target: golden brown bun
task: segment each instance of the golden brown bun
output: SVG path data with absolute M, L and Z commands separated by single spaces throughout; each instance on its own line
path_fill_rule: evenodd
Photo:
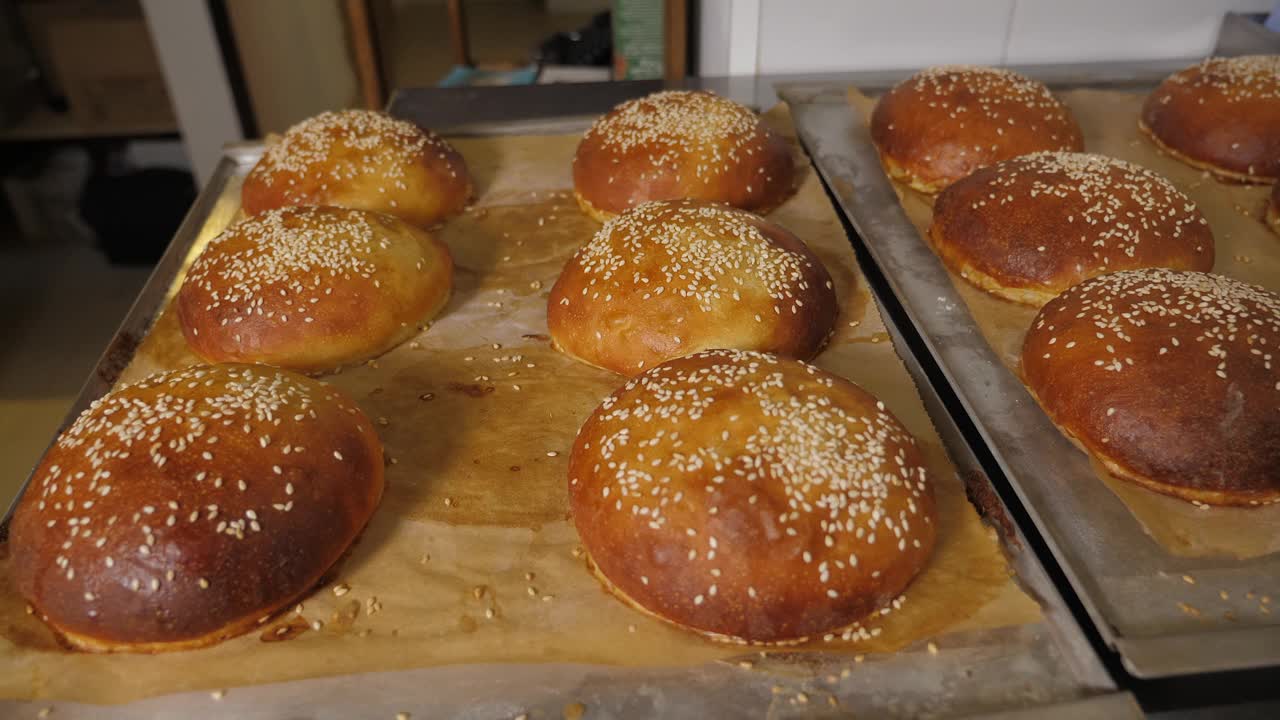
M 1257 55 L 1229 58 L 1211 58 L 1170 76 L 1146 99 L 1139 123 L 1141 129 L 1160 147 L 1179 160 L 1232 181 L 1262 183 L 1280 181 L 1280 55 Z
M 382 448 L 369 422 L 351 401 L 332 388 L 293 373 L 263 366 L 215 365 L 162 373 L 111 392 L 87 409 L 47 452 L 17 508 L 11 526 L 12 557 L 17 588 L 41 617 L 76 648 L 93 651 L 159 652 L 205 646 L 243 632 L 308 591 L 347 549 L 370 518 L 383 492 Z
M 629 600 L 673 624 L 705 634 L 759 643 L 801 639 L 848 626 L 896 598 L 926 563 L 937 535 L 934 501 L 921 456 L 912 437 L 879 401 L 852 383 L 802 362 L 754 352 L 715 350 L 670 361 L 628 382 L 601 404 L 580 430 L 569 463 L 569 487 L 573 517 L 583 542 L 601 574 Z
M 1019 157 L 983 168 L 949 186 L 937 197 L 929 234 L 932 244 L 949 268 L 984 290 L 1013 301 L 1039 306 L 1080 281 L 1108 272 L 1145 267 L 1162 267 L 1207 271 L 1213 268 L 1215 238 L 1197 206 L 1163 177 L 1137 165 L 1100 155 L 1046 152 Z
M 1280 500 L 1280 357 L 1273 357 L 1280 346 L 1280 294 L 1215 274 L 1145 268 L 1104 275 L 1075 286 L 1045 305 L 1025 339 L 1021 360 L 1028 385 L 1053 421 L 1116 475 L 1156 491 L 1198 503 L 1218 505 L 1255 505 Z
M 578 146 L 573 163 L 574 192 L 581 206 L 591 217 L 603 221 L 644 201 L 688 198 L 715 201 L 762 213 L 777 207 L 792 193 L 795 171 L 790 145 L 748 108 L 705 91 L 663 91 L 623 103 L 593 123 Z
M 821 261 L 798 239 L 779 225 L 745 211 L 722 205 L 690 200 L 652 201 L 627 211 L 605 225 L 566 265 L 548 297 L 548 328 L 557 347 L 567 354 L 592 365 L 630 376 L 672 358 L 711 348 L 730 348 L 766 351 L 807 359 L 818 353 L 834 326 L 837 308 L 832 281 Z
M 938 66 L 921 71 L 894 87 L 878 101 L 871 117 L 871 136 L 891 177 L 925 193 L 935 193 L 977 169 L 996 162 L 1039 151 L 1083 151 L 1083 135 L 1069 109 L 1051 94 L 1045 85 L 1005 69 L 970 66 Z
M 1274 231 L 1280 234 L 1280 182 L 1274 186 L 1271 194 L 1269 200 L 1266 216 L 1268 222 Z
M 193 264 L 176 298 L 178 315 L 186 340 L 194 352 L 209 361 L 264 363 L 304 371 L 325 371 L 380 354 L 418 332 L 418 325 L 436 315 L 450 295 L 453 268 L 447 248 L 426 231 L 384 214 L 330 207 L 294 207 L 270 211 L 235 224 L 211 242 Z
M 420 227 L 429 227 L 462 210 L 472 194 L 472 183 L 462 156 L 444 139 L 409 122 L 369 110 L 347 110 L 336 112 L 325 112 L 290 128 L 279 143 L 270 146 L 243 182 L 241 198 L 244 211 L 251 216 L 271 209 L 297 205 L 329 205 L 390 213 Z

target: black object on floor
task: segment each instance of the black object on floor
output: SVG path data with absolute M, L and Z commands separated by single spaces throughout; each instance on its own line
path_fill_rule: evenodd
M 588 25 L 575 32 L 557 32 L 542 43 L 537 52 L 536 61 L 542 65 L 608 66 L 612 63 L 612 42 L 611 17 L 609 12 L 596 14 Z
M 193 176 L 188 171 L 163 168 L 147 168 L 116 174 L 96 174 L 87 181 L 80 203 L 81 215 L 97 236 L 99 246 L 113 264 L 153 264 L 159 259 L 196 198 L 197 191 Z

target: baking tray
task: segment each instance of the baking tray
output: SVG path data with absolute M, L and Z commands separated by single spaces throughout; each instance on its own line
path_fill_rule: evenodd
M 1258 578 L 1280 577 L 1280 553 L 1247 560 L 1178 557 L 1169 553 L 1148 536 L 1119 499 L 1096 476 L 1087 459 L 1049 420 L 1022 384 L 990 348 L 952 282 L 951 276 L 907 217 L 882 167 L 865 122 L 846 99 L 849 84 L 865 91 L 886 90 L 912 71 L 848 77 L 848 83 L 792 84 L 780 88 L 780 95 L 789 103 L 800 138 L 902 307 L 1052 552 L 1105 642 L 1118 652 L 1126 669 L 1136 677 L 1151 678 L 1280 665 L 1280 616 L 1261 616 L 1250 599 Z M 1015 68 L 1058 89 L 1097 88 L 1148 91 L 1167 75 L 1194 61 L 1178 61 Z M 1214 606 L 1235 616 L 1187 613 L 1174 599 L 1193 607 Z M 1198 582 L 1190 586 L 1182 577 L 1192 574 Z
M 568 702 L 580 702 L 591 709 L 590 717 L 803 717 L 856 710 L 859 715 L 1037 718 L 1103 717 L 1136 718 L 1143 715 L 1131 695 L 1117 689 L 1018 528 L 1008 519 L 1007 511 L 888 315 L 885 324 L 916 385 L 954 464 L 998 537 L 1022 586 L 1042 606 L 1043 620 L 1022 626 L 951 634 L 936 655 L 924 648 L 870 657 L 855 673 L 832 684 L 828 679 L 850 663 L 848 654 L 797 653 L 793 672 L 745 672 L 731 662 L 681 670 L 659 671 L 596 665 L 460 666 L 330 677 L 233 689 L 216 703 L 204 692 L 180 693 L 114 706 L 67 703 L 0 701 L 0 715 L 52 706 L 57 717 L 132 718 L 171 716 L 194 713 L 211 718 L 392 716 L 401 711 L 417 716 L 502 717 L 529 711 L 531 717 L 559 717 Z M 161 309 L 196 241 L 222 230 L 238 208 L 237 179 L 247 173 L 262 151 L 259 145 L 239 145 L 227 151 L 89 379 L 63 425 L 112 387 Z M 589 116 L 448 128 L 444 134 L 463 135 L 516 132 L 569 132 L 584 129 Z M 432 687 L 450 687 L 447 703 L 432 695 Z M 827 706 L 826 697 L 837 697 L 844 706 L 838 711 Z

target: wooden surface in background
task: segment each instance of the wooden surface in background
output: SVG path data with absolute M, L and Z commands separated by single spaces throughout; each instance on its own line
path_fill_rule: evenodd
M 688 9 L 687 0 L 661 0 L 665 3 L 664 12 L 664 33 L 665 41 L 664 64 L 664 79 L 671 81 L 682 79 L 688 74 L 687 41 L 688 33 Z
M 363 106 L 368 109 L 380 109 L 385 105 L 386 95 L 380 64 L 376 34 L 369 0 L 344 0 L 344 6 L 355 69 Z

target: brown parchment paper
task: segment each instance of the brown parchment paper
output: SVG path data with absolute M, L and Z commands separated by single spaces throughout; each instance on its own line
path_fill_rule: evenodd
M 568 662 L 661 667 L 693 666 L 748 653 L 743 647 L 716 644 L 650 619 L 606 595 L 588 569 L 567 513 L 566 460 L 575 432 L 601 399 L 621 384 L 621 378 L 561 356 L 550 348 L 545 325 L 545 298 L 563 263 L 599 226 L 579 212 L 566 188 L 577 135 L 454 140 L 477 177 L 477 206 L 440 230 L 457 263 L 456 294 L 438 319 L 415 339 L 368 364 L 322 378 L 346 391 L 375 419 L 390 459 L 387 494 L 355 550 L 301 608 L 269 620 L 259 631 L 204 650 L 154 656 L 76 654 L 58 649 L 49 630 L 26 613 L 10 579 L 7 547 L 0 558 L 0 696 L 114 703 L 154 695 L 332 675 L 455 664 Z M 859 643 L 811 643 L 813 650 L 856 653 L 887 652 L 942 633 L 1013 626 L 1039 620 L 1039 607 L 1016 586 L 992 531 L 979 520 L 951 466 L 904 366 L 895 354 L 838 219 L 811 169 L 794 197 L 771 216 L 810 244 L 832 274 L 841 303 L 840 327 L 817 364 L 853 379 L 883 399 L 920 441 L 935 479 L 941 523 L 937 551 L 898 609 L 865 623 L 873 638 Z M 197 361 L 185 347 L 173 312 L 163 313 L 121 381 Z M 785 112 L 770 115 L 791 136 Z M 341 582 L 351 589 L 340 597 L 332 591 Z
M 1280 292 L 1280 239 L 1265 224 L 1265 206 L 1270 187 L 1223 183 L 1158 151 L 1136 128 L 1144 93 L 1118 91 L 1074 90 L 1057 94 L 1072 110 L 1083 130 L 1086 150 L 1125 159 L 1162 174 L 1197 204 L 1214 231 L 1216 250 L 1214 271 Z M 1280 504 L 1259 508 L 1204 508 L 1150 491 L 1117 478 L 1095 463 L 1094 472 L 1121 500 L 1153 539 L 1175 555 L 1192 556 L 1229 555 L 1243 559 L 1280 551 Z M 1038 310 L 1010 302 L 981 291 L 953 273 L 952 281 L 990 345 L 1008 367 L 1020 376 L 1020 353 L 1023 339 Z M 894 182 L 906 214 L 925 239 L 932 216 L 932 198 Z M 876 101 L 853 88 L 848 94 L 852 105 L 868 119 Z

